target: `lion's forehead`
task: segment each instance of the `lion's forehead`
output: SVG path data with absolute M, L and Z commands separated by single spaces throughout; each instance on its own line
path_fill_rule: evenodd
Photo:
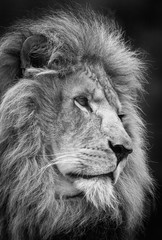
M 69 77 L 69 79 L 66 84 L 65 89 L 66 94 L 70 95 L 71 96 L 79 95 L 83 94 L 91 96 L 96 102 L 102 101 L 102 99 L 106 99 L 109 104 L 118 109 L 119 108 L 120 109 L 121 108 L 121 104 L 119 100 L 118 96 L 112 84 L 112 82 L 110 78 L 106 73 L 102 67 L 98 66 L 93 66 L 84 65 L 84 67 L 78 72 L 72 76 Z

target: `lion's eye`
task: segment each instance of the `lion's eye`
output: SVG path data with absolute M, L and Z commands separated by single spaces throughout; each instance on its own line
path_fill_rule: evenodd
M 77 106 L 81 108 L 82 110 L 82 107 L 86 108 L 87 110 L 92 111 L 91 107 L 90 107 L 88 98 L 84 96 L 77 96 L 79 97 L 75 97 L 74 100 Z
M 90 106 L 89 105 L 88 100 L 86 97 L 80 96 L 79 97 L 75 97 L 75 99 L 74 100 L 78 102 L 81 106 L 86 107 Z

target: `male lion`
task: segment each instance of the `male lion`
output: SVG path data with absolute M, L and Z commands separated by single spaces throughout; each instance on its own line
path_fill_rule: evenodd
M 141 225 L 141 221 L 145 213 L 146 201 L 152 192 L 152 181 L 145 158 L 144 128 L 137 106 L 138 92 L 142 90 L 144 66 L 137 52 L 132 51 L 124 42 L 121 32 L 113 21 L 87 10 L 86 12 L 59 11 L 48 15 L 39 20 L 30 20 L 22 21 L 0 40 L 0 91 L 1 96 L 0 115 L 0 229 L 1 239 L 24 240 L 52 239 L 85 238 L 90 239 L 91 234 L 95 232 L 92 239 L 133 239 L 135 230 Z

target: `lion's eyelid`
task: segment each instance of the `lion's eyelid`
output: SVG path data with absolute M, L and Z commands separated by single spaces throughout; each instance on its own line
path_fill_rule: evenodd
M 87 108 L 82 106 L 75 100 L 74 99 L 74 104 L 81 110 L 85 112 L 88 112 Z
M 74 104 L 81 110 L 88 113 L 91 112 L 93 112 L 92 108 L 90 106 L 88 102 L 87 106 L 82 106 L 76 99 L 75 97 L 74 99 Z

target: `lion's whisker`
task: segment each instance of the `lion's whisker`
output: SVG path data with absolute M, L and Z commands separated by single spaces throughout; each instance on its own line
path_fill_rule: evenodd
M 49 154 L 39 155 L 42 156 L 55 156 L 53 157 L 57 156 L 61 156 L 67 154 L 73 154 L 77 153 L 76 149 L 74 153 L 74 151 L 70 151 L 59 153 Z M 79 150 L 78 149 L 78 151 L 79 151 Z

